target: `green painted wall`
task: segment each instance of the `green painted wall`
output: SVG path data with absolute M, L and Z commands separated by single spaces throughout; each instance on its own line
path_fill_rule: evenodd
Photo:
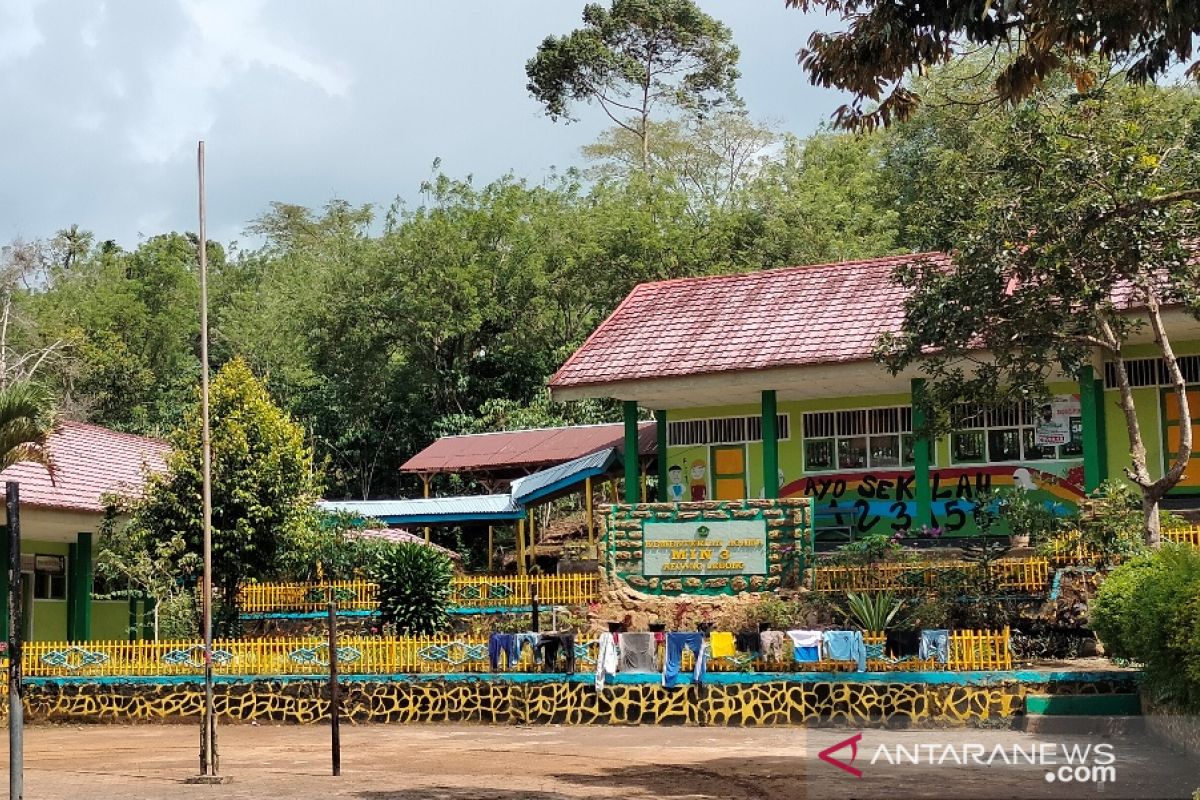
M 128 600 L 118 601 L 93 601 L 92 608 L 92 640 L 128 640 L 129 610 Z
M 32 641 L 62 641 L 66 640 L 67 622 L 67 602 L 63 600 L 34 600 L 33 609 Z

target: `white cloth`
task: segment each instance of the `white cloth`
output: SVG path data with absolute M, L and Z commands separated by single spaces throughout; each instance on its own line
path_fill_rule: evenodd
M 823 651 L 822 642 L 823 632 L 819 630 L 791 630 L 786 632 L 788 637 L 792 640 L 793 652 L 797 660 L 801 660 L 800 649 L 815 648 L 818 662 L 823 657 Z
M 619 655 L 616 637 L 610 632 L 605 632 L 598 637 L 598 654 L 596 659 L 595 684 L 596 690 L 601 692 L 604 688 L 606 676 L 616 674 L 618 667 Z

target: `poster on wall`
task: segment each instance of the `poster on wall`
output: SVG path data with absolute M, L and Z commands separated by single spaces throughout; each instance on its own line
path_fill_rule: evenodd
M 1057 395 L 1048 403 L 1040 405 L 1036 411 L 1034 433 L 1035 444 L 1039 446 L 1052 446 L 1068 444 L 1071 439 L 1071 417 L 1081 417 L 1081 407 L 1079 395 Z

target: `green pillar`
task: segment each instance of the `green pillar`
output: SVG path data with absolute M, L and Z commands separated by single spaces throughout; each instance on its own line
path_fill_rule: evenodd
M 658 502 L 667 502 L 668 471 L 667 418 L 667 411 L 663 410 L 654 411 L 656 426 L 657 477 L 658 483 L 657 498 Z
M 1081 369 L 1079 377 L 1082 425 L 1084 472 L 1084 489 L 1088 492 L 1094 491 L 1108 477 L 1107 456 L 1105 444 L 1105 427 L 1104 390 L 1103 381 L 1095 378 L 1093 367 L 1089 365 Z
M 777 417 L 777 399 L 775 390 L 762 391 L 761 412 L 762 456 L 764 496 L 767 499 L 778 499 L 779 494 L 778 475 L 779 467 Z
M 92 608 L 91 595 L 93 583 L 92 566 L 92 532 L 80 532 L 77 536 L 77 558 L 76 581 L 73 587 L 76 605 L 75 613 L 77 641 L 87 641 L 91 639 L 91 617 Z
M 635 504 L 639 502 L 639 489 L 640 485 L 639 464 L 638 408 L 637 401 L 623 401 L 624 430 L 624 475 L 625 479 L 624 500 L 626 504 Z
M 8 642 L 8 606 L 9 592 L 8 563 L 9 539 L 7 526 L 0 526 L 0 552 L 5 562 L 0 568 L 0 640 Z
M 78 638 L 76 629 L 77 621 L 77 596 L 76 589 L 78 566 L 78 549 L 76 543 L 68 544 L 67 568 L 67 590 L 68 594 L 66 605 L 66 637 L 68 642 L 77 642 Z
M 930 442 L 927 436 L 921 433 L 927 421 L 923 405 L 925 386 L 925 379 L 916 378 L 911 380 L 912 410 L 912 422 L 915 436 L 914 447 L 914 496 L 916 509 L 912 522 L 913 528 L 919 528 L 923 525 L 932 524 L 933 520 L 932 509 L 932 491 L 930 471 Z

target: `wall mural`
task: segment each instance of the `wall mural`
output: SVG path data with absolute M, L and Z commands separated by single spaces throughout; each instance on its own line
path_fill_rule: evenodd
M 924 525 L 940 528 L 950 534 L 966 535 L 977 532 L 972 515 L 979 493 L 999 492 L 1016 487 L 1027 489 L 1062 516 L 1074 512 L 1083 496 L 1083 467 L 1073 462 L 1036 467 L 1021 465 L 931 468 L 932 518 L 927 520 L 916 520 L 915 477 L 913 471 L 885 471 L 824 474 L 801 478 L 787 483 L 781 490 L 782 497 L 813 497 L 815 502 L 817 528 L 845 528 L 856 534 L 883 533 L 920 528 Z

